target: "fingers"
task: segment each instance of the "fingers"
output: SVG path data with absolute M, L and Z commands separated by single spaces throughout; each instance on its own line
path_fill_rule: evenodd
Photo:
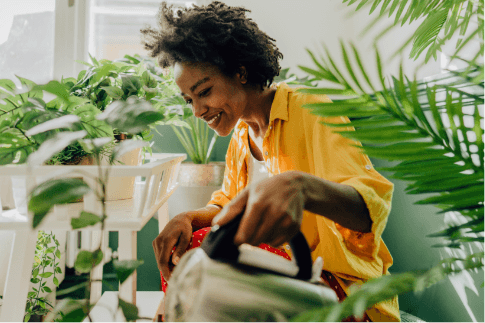
M 258 227 L 260 226 L 263 219 L 264 210 L 261 204 L 257 203 L 253 203 L 247 207 L 242 218 L 235 236 L 234 241 L 235 245 L 240 245 L 244 243 L 248 243 L 254 245 L 254 236 L 257 232 Z
M 218 224 L 217 225 L 221 226 L 225 225 L 233 220 L 237 215 L 241 214 L 245 210 L 249 194 L 247 189 L 242 191 L 239 195 L 223 208 L 221 212 L 212 220 L 212 225 Z
M 283 243 L 288 242 L 290 241 L 292 237 L 296 235 L 299 231 L 300 230 L 298 225 L 294 224 L 292 224 L 292 225 L 282 232 L 276 237 L 268 242 L 269 245 L 276 248 L 281 246 Z
M 177 265 L 179 261 L 181 256 L 184 254 L 190 243 L 191 235 L 192 234 L 187 234 L 187 232 L 182 232 L 180 236 L 174 252 L 172 256 L 172 264 Z
M 167 282 L 170 277 L 170 272 L 168 264 L 171 252 L 171 249 L 167 248 L 164 248 L 164 244 L 162 239 L 161 239 L 159 235 L 153 242 L 153 246 L 158 268 L 161 272 L 163 276 Z

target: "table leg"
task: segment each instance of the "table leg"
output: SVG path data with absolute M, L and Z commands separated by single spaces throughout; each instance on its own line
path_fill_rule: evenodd
M 137 260 L 137 231 L 124 230 L 120 230 L 119 233 L 118 256 L 118 260 Z M 135 271 L 124 283 L 120 285 L 119 290 L 119 294 L 122 299 L 126 301 L 131 303 L 136 304 L 137 277 L 137 272 Z
M 167 223 L 169 222 L 169 215 L 168 202 L 166 202 L 159 208 L 158 212 L 159 232 L 163 232 L 162 231 Z
M 30 280 L 37 238 L 37 231 L 24 230 L 15 232 L 6 279 L 3 296 L 3 303 L 0 318 L 0 322 L 22 322 L 23 320 L 27 298 L 30 286 Z

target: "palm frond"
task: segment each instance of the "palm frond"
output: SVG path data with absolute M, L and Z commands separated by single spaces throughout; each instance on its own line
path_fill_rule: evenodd
M 330 103 L 316 103 L 305 105 L 313 113 L 323 117 L 347 116 L 351 119 L 350 123 L 341 124 L 325 123 L 341 135 L 361 143 L 356 145 L 370 156 L 390 161 L 399 161 L 398 166 L 385 168 L 395 178 L 408 182 L 406 190 L 412 194 L 432 194 L 425 199 L 420 200 L 416 204 L 432 204 L 440 209 L 439 213 L 458 211 L 474 219 L 484 208 L 483 173 L 484 150 L 483 139 L 483 119 L 478 110 L 484 103 L 483 82 L 474 83 L 474 75 L 483 72 L 483 65 L 475 62 L 468 68 L 469 73 L 464 75 L 462 71 L 455 71 L 432 80 L 418 81 L 410 81 L 405 77 L 401 68 L 399 76 L 392 79 L 392 86 L 387 85 L 382 74 L 383 67 L 377 49 L 376 56 L 380 84 L 373 84 L 362 65 L 358 51 L 354 46 L 350 52 L 342 44 L 342 56 L 346 72 L 338 70 L 334 61 L 327 51 L 327 58 L 319 61 L 314 68 L 301 68 L 305 71 L 310 71 L 315 78 L 332 82 L 336 87 L 330 87 L 298 90 L 305 93 L 335 95 L 339 97 Z M 466 237 L 448 237 L 451 243 L 465 242 Z M 367 94 L 360 80 L 365 80 L 367 88 L 380 90 Z M 353 126 L 356 131 L 349 131 L 343 127 Z
M 478 252 L 462 258 L 455 257 L 444 259 L 436 266 L 428 270 L 421 270 L 392 275 L 392 276 L 387 275 L 374 279 L 370 280 L 363 285 L 355 289 L 344 301 L 333 306 L 328 306 L 323 308 L 305 312 L 291 319 L 294 322 L 310 321 L 317 322 L 339 322 L 352 315 L 357 318 L 361 318 L 366 310 L 376 303 L 391 299 L 396 295 L 411 292 L 418 294 L 427 288 L 441 281 L 448 275 L 463 270 L 472 271 L 478 268 L 482 268 L 484 256 L 483 252 Z
M 376 41 L 393 29 L 421 18 L 425 18 L 411 37 L 405 41 L 392 57 L 402 53 L 409 43 L 413 42 L 410 57 L 416 59 L 426 50 L 425 63 L 432 57 L 436 58 L 438 53 L 446 42 L 451 40 L 455 34 L 461 35 L 456 44 L 457 54 L 468 42 L 480 40 L 480 53 L 483 57 L 484 21 L 483 17 L 484 7 L 483 1 L 463 0 L 452 0 L 448 1 L 434 0 L 427 1 L 413 0 L 375 0 L 370 2 L 366 0 L 360 0 L 355 10 L 359 10 L 365 6 L 370 6 L 370 13 L 374 12 L 381 5 L 379 13 L 364 29 L 366 33 L 381 20 L 394 15 L 394 22 L 381 32 Z M 350 6 L 358 1 L 342 1 Z

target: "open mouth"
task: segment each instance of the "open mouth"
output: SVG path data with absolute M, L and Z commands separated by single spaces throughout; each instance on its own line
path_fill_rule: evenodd
M 208 121 L 207 122 L 208 125 L 210 125 L 214 123 L 221 115 L 221 113 L 218 114 L 214 117 Z

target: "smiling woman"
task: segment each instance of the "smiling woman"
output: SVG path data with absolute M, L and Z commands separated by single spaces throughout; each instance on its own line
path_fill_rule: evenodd
M 227 153 L 223 187 L 214 193 L 206 207 L 176 215 L 153 242 L 153 246 L 165 289 L 173 267 L 188 248 L 196 247 L 205 236 L 211 224 L 225 225 L 243 213 L 234 241 L 236 245 L 249 244 L 263 248 L 286 258 L 290 258 L 286 243 L 299 231 L 303 233 L 313 252 L 313 258 L 323 257 L 322 279 L 330 285 L 342 300 L 351 291 L 350 287 L 369 279 L 389 274 L 388 269 L 392 264 L 392 258 L 381 238 L 390 209 L 393 185 L 373 169 L 369 160 L 356 146 L 360 144 L 334 133 L 324 122 L 347 123 L 347 118 L 323 119 L 312 114 L 301 106 L 309 103 L 331 102 L 325 95 L 306 95 L 295 91 L 284 83 L 271 84 L 280 71 L 279 61 L 282 55 L 271 38 L 258 28 L 255 22 L 246 17 L 246 9 L 214 2 L 206 6 L 197 6 L 175 10 L 163 2 L 158 13 L 158 29 L 148 27 L 142 30 L 145 47 L 159 62 L 162 67 L 173 66 L 177 84 L 185 101 L 191 105 L 195 116 L 203 120 L 221 136 L 227 136 L 234 130 Z M 397 298 L 378 304 L 366 312 L 365 319 L 392 321 L 399 319 Z M 257 170 L 258 160 L 266 171 L 258 174 Z

